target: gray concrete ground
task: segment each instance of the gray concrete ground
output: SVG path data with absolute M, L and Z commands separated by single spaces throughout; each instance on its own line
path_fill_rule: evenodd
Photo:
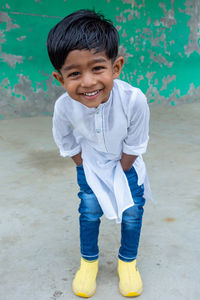
M 0 122 L 0 180 L 1 184 L 0 195 L 0 300 L 49 300 L 78 299 L 71 291 L 71 282 L 79 264 L 78 205 L 76 177 L 73 162 L 69 159 L 64 159 L 59 156 L 51 134 L 51 118 L 45 118 L 32 118 L 13 120 L 5 120 Z M 144 292 L 138 299 L 145 300 L 192 300 L 200 299 L 200 266 L 199 262 L 200 252 L 200 226 L 199 222 L 200 198 L 200 103 L 174 107 L 158 106 L 151 106 L 151 135 L 148 152 L 144 157 L 146 162 L 154 196 L 156 200 L 155 204 L 147 202 L 144 217 L 143 228 L 138 259 L 138 264 L 144 283 Z M 120 241 L 120 226 L 103 218 L 101 227 L 100 240 L 100 266 L 97 284 L 97 291 L 92 299 L 112 299 L 119 300 L 124 298 L 118 293 L 117 260 L 117 254 Z

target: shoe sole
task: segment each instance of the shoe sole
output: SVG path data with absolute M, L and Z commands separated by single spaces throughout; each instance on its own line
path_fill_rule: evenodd
M 96 286 L 95 288 L 91 293 L 87 294 L 83 292 L 77 292 L 72 288 L 73 293 L 77 296 L 84 298 L 90 298 L 91 297 L 95 294 L 96 290 Z
M 143 287 L 139 290 L 137 292 L 133 292 L 125 293 L 122 291 L 120 287 L 119 288 L 119 292 L 120 292 L 122 296 L 127 297 L 136 297 L 141 295 L 143 291 Z

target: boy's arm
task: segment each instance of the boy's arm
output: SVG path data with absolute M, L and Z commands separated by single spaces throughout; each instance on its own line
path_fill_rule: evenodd
M 124 171 L 128 171 L 132 166 L 137 157 L 136 155 L 131 155 L 124 153 L 122 153 L 122 156 L 120 161 L 121 163 L 122 168 Z
M 60 155 L 64 157 L 72 157 L 77 155 L 81 152 L 81 148 L 79 144 L 77 143 L 75 138 L 73 134 L 73 131 L 72 126 L 68 119 L 66 114 L 65 113 L 63 105 L 63 102 L 59 101 L 57 103 L 56 101 L 53 117 L 53 128 L 52 128 L 54 140 L 58 147 L 60 151 Z
M 128 106 L 128 116 L 130 121 L 129 124 L 127 136 L 124 140 L 123 143 L 121 162 L 123 170 L 127 170 L 130 169 L 132 165 L 138 156 L 144 154 L 146 151 L 147 146 L 149 137 L 148 133 L 149 131 L 149 109 L 145 95 L 138 88 L 136 97 L 133 102 L 131 98 Z
M 81 156 L 81 152 L 71 157 L 77 166 L 79 166 L 83 164 L 82 157 Z

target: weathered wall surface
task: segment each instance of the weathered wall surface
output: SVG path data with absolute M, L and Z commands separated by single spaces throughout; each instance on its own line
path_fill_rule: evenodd
M 181 103 L 187 103 L 199 101 L 200 96 L 200 0 L 162 0 L 158 1 L 144 0 L 84 0 L 59 0 L 55 1 L 41 0 L 1 0 L 0 7 L 0 119 L 40 115 L 52 115 L 54 101 L 64 90 L 51 77 L 52 68 L 47 55 L 46 44 L 46 38 L 49 31 L 56 23 L 69 13 L 82 8 L 93 8 L 104 13 L 106 17 L 111 19 L 117 27 L 121 40 L 121 52 L 126 58 L 126 63 L 122 73 L 121 78 L 140 88 L 146 93 L 149 103 L 157 103 L 175 105 Z

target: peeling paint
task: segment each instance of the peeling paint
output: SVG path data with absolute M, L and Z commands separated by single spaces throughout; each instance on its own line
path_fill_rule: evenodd
M 144 76 L 143 75 L 139 75 L 139 77 L 137 79 L 137 85 L 139 86 L 141 80 L 144 80 Z
M 144 7 L 145 5 L 145 0 L 135 2 L 137 1 L 135 0 L 122 0 L 123 2 L 124 3 L 131 4 L 131 8 L 137 7 L 138 8 Z M 137 4 L 137 2 L 142 2 L 142 4 Z
M 165 17 L 163 17 L 160 19 L 160 23 L 164 26 L 168 28 L 170 28 L 175 25 L 177 24 L 177 22 L 174 16 L 174 4 L 175 0 L 171 0 L 171 7 L 167 12 L 166 5 L 167 4 L 160 2 L 159 5 L 163 10 L 163 14 L 164 12 Z
M 26 117 L 30 116 L 47 115 L 51 115 L 52 113 L 55 100 L 64 92 L 63 88 L 60 86 L 56 86 L 53 82 L 53 78 L 49 76 L 46 76 L 46 80 L 44 82 L 38 83 L 38 87 L 36 90 L 32 88 L 32 83 L 29 77 L 18 74 L 18 83 L 12 88 L 9 84 L 9 79 L 5 78 L 0 84 L 1 101 L 0 102 L 0 112 L 6 105 L 6 117 L 5 115 L 1 118 L 13 118 L 26 116 Z M 46 93 L 44 90 L 44 84 L 46 87 Z
M 122 37 L 126 37 L 127 35 L 126 30 L 124 28 L 122 35 Z
M 5 63 L 6 62 L 11 68 L 15 68 L 17 63 L 19 63 L 17 64 L 23 63 L 24 57 L 11 54 L 7 54 L 2 52 L 1 55 L 1 57 Z
M 188 39 L 188 44 L 183 48 L 185 48 L 185 52 L 188 57 L 193 53 L 196 51 L 196 52 L 200 54 L 200 1 L 191 0 L 185 2 L 186 9 L 184 10 L 179 10 L 183 13 L 185 13 L 191 17 L 189 20 L 187 25 L 188 25 L 190 29 L 190 33 Z
M 126 60 L 130 57 L 134 57 L 133 56 L 132 54 L 127 52 L 127 48 L 124 47 L 124 45 L 121 45 L 119 48 L 119 55 L 123 56 Z
M 25 36 L 21 36 L 17 38 L 18 41 L 22 41 L 27 37 Z
M 121 78 L 142 89 L 147 96 L 149 103 L 174 105 L 199 101 L 200 87 L 199 77 L 200 61 L 200 0 L 194 0 L 181 1 L 177 0 L 161 1 L 129 0 L 104 0 L 94 2 L 93 8 L 104 13 L 106 17 L 112 19 L 120 35 L 120 49 L 119 54 L 125 56 L 125 65 L 122 71 Z M 91 7 L 92 0 L 80 1 L 66 0 L 59 0 L 55 3 L 40 0 L 34 1 L 17 0 L 13 1 L 1 0 L 0 11 L 0 119 L 12 118 L 25 116 L 48 115 L 52 114 L 55 99 L 65 90 L 53 80 L 51 75 L 52 69 L 47 55 L 46 44 L 46 39 L 49 29 L 67 14 L 77 9 Z
M 160 90 L 161 91 L 166 90 L 168 86 L 169 83 L 176 80 L 176 76 L 174 75 L 172 76 L 168 75 L 167 77 L 163 77 L 162 82 L 163 84 Z
M 155 62 L 159 64 L 161 68 L 164 64 L 164 66 L 168 66 L 170 69 L 173 65 L 173 62 L 168 62 L 165 57 L 164 58 L 161 54 L 157 54 L 157 53 L 150 50 L 149 49 L 150 57 L 154 62 Z
M 6 23 L 6 31 L 8 31 L 8 32 L 12 30 L 13 29 L 21 27 L 17 24 L 13 24 L 12 21 L 13 21 L 8 15 L 8 13 L 5 13 L 0 11 L 0 24 L 2 23 Z

